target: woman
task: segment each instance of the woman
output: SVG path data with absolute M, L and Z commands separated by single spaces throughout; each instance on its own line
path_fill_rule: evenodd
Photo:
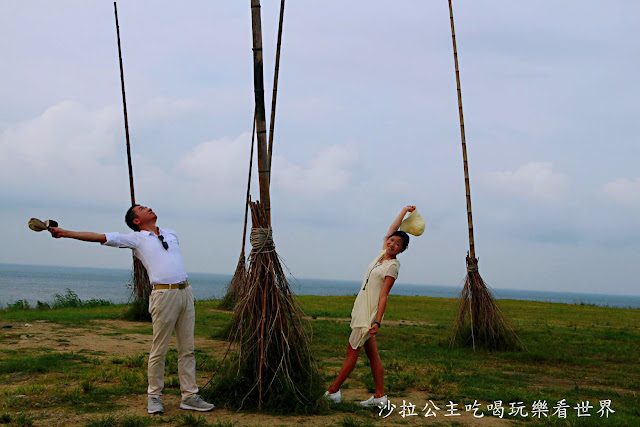
M 354 369 L 360 350 L 364 346 L 366 354 L 369 359 L 375 386 L 375 395 L 360 403 L 364 406 L 383 406 L 387 404 L 387 397 L 384 392 L 383 379 L 383 368 L 377 348 L 375 337 L 380 327 L 386 307 L 389 292 L 397 277 L 400 264 L 395 256 L 407 249 L 409 242 L 409 236 L 404 232 L 398 230 L 403 219 L 407 212 L 415 211 L 415 206 L 405 206 L 392 223 L 383 241 L 382 250 L 368 268 L 353 307 L 351 325 L 352 331 L 347 348 L 345 360 L 337 377 L 331 385 L 325 395 L 330 401 L 339 403 L 341 399 L 340 387 Z

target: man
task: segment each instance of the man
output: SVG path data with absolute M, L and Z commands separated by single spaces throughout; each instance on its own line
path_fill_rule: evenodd
M 49 230 L 54 238 L 71 238 L 84 241 L 97 242 L 109 246 L 133 249 L 134 254 L 146 268 L 153 289 L 149 299 L 149 311 L 152 317 L 153 329 L 153 339 L 148 361 L 148 412 L 151 414 L 163 412 L 161 397 L 164 384 L 164 374 L 165 360 L 172 332 L 175 330 L 178 349 L 178 367 L 182 398 L 180 409 L 200 411 L 211 411 L 215 406 L 206 402 L 199 396 L 195 378 L 194 327 L 195 321 L 194 300 L 183 262 L 176 233 L 172 230 L 157 228 L 156 223 L 157 217 L 151 208 L 134 204 L 126 213 L 125 222 L 134 232 L 126 234 L 110 233 L 76 232 L 52 226 Z

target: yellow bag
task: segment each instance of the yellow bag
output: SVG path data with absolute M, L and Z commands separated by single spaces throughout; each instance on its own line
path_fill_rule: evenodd
M 413 235 L 418 236 L 422 235 L 425 229 L 425 222 L 424 218 L 420 215 L 417 210 L 410 212 L 406 219 L 404 219 L 399 228 L 400 230 Z

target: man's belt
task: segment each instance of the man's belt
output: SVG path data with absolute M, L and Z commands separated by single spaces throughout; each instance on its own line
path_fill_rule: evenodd
M 177 289 L 183 289 L 189 286 L 188 280 L 184 282 L 173 284 L 157 284 L 153 285 L 153 289 L 156 290 Z

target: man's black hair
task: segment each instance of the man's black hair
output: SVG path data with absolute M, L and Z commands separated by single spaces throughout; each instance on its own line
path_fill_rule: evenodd
M 129 227 L 130 228 L 135 231 L 140 231 L 140 229 L 137 225 L 133 223 L 133 220 L 137 218 L 134 208 L 141 205 L 137 204 L 133 204 L 127 211 L 125 215 L 125 221 L 126 223 Z
M 406 232 L 398 230 L 391 234 L 388 238 L 390 238 L 394 236 L 398 236 L 402 238 L 403 240 L 403 250 L 404 250 L 408 247 L 410 238 L 409 239 L 409 235 Z

